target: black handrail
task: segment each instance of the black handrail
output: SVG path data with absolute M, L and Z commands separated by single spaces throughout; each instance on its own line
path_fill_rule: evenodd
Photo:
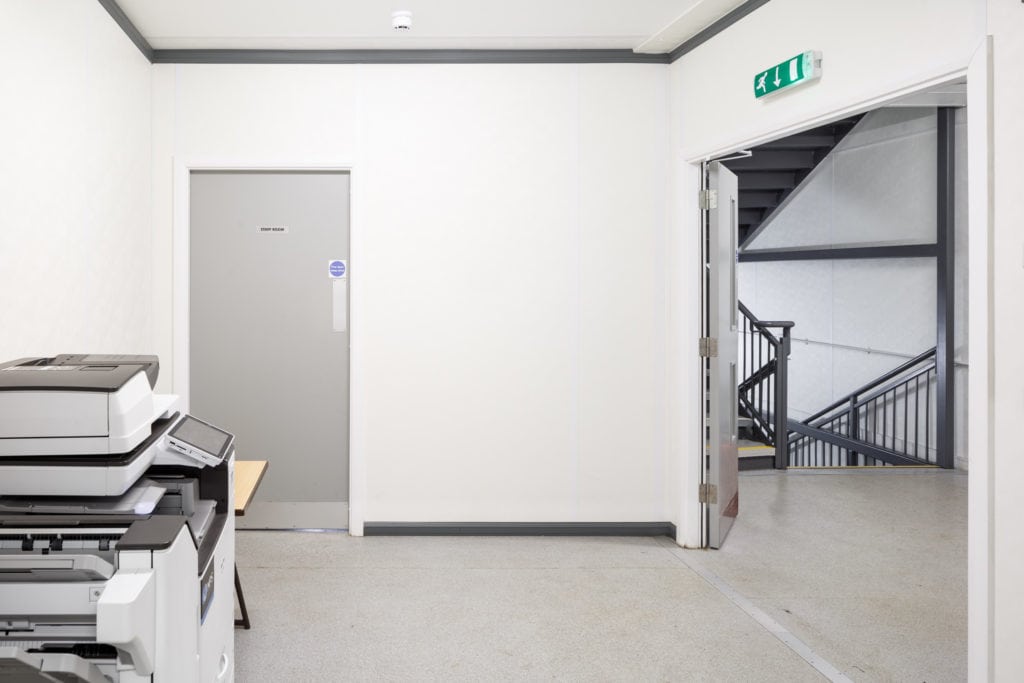
M 936 370 L 933 348 L 891 370 L 803 421 L 790 421 L 787 426 L 791 434 L 788 442 L 790 465 L 845 466 L 861 464 L 934 465 L 931 455 L 931 412 L 933 401 L 931 386 Z M 923 458 L 921 450 L 923 436 Z
M 857 396 L 866 392 L 876 387 L 901 374 L 910 368 L 935 355 L 936 351 L 935 346 L 933 348 L 920 354 L 912 359 L 907 361 L 896 368 L 888 372 L 833 403 L 802 421 L 803 423 L 807 424 L 841 406 L 848 403 L 851 396 Z
M 738 409 L 742 409 L 751 420 L 753 428 L 764 441 L 775 448 L 775 468 L 786 469 L 788 462 L 788 362 L 791 345 L 790 330 L 795 324 L 791 321 L 761 321 L 743 303 L 738 301 L 738 309 L 743 317 L 740 332 L 742 339 L 741 362 L 746 369 L 746 376 L 738 385 Z M 781 335 L 773 334 L 772 329 L 781 329 Z
M 856 392 L 852 395 L 858 397 L 855 405 L 859 407 L 863 406 L 888 393 L 892 390 L 892 387 L 884 387 L 865 397 L 860 397 L 860 392 Z M 899 384 L 904 384 L 923 375 L 930 373 L 933 369 L 934 365 L 923 367 L 911 374 L 901 378 Z

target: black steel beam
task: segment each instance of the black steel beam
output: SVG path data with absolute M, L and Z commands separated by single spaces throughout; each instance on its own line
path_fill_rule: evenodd
M 727 167 L 734 172 L 788 170 L 799 170 L 812 168 L 815 164 L 814 152 L 805 150 L 763 151 L 755 150 L 752 156 L 733 160 L 726 163 Z
M 760 209 L 740 209 L 738 212 L 738 222 L 741 224 L 748 224 L 759 223 L 763 218 L 763 211 Z
M 937 244 L 924 244 L 922 245 L 895 245 L 887 246 L 842 248 L 762 250 L 740 251 L 738 255 L 739 262 L 758 262 L 812 260 L 867 259 L 890 258 L 914 258 L 937 257 Z
M 812 427 L 797 421 L 790 420 L 788 424 L 790 431 L 821 440 L 847 450 L 856 452 L 868 457 L 894 465 L 907 466 L 930 466 L 930 463 L 920 461 L 898 453 L 861 441 L 828 431 Z
M 835 136 L 830 134 L 799 133 L 782 139 L 760 145 L 757 150 L 801 149 L 831 148 L 835 143 Z
M 779 193 L 768 191 L 745 191 L 739 193 L 739 206 L 741 209 L 750 208 L 773 208 L 779 204 Z
M 780 191 L 793 188 L 796 184 L 794 172 L 758 172 L 744 171 L 741 177 L 739 175 L 739 188 L 741 192 L 749 190 L 767 190 Z
M 937 331 L 936 356 L 937 382 L 936 429 L 937 461 L 940 466 L 948 469 L 953 467 L 955 446 L 954 423 L 955 384 L 954 377 L 954 326 L 955 202 L 955 108 L 941 106 L 937 111 L 937 210 L 936 241 L 937 245 L 936 290 L 937 311 L 936 315 Z

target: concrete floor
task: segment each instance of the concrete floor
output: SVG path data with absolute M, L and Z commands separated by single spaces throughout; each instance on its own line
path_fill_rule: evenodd
M 966 679 L 966 475 L 947 472 L 850 472 L 827 474 L 795 472 L 741 474 L 741 514 L 723 550 L 683 552 L 664 538 L 354 538 L 339 534 L 246 531 L 238 534 L 238 564 L 254 629 L 236 632 L 237 681 L 498 681 L 511 680 L 630 681 L 818 681 L 825 677 L 736 603 L 738 599 L 760 611 L 854 681 L 961 681 Z

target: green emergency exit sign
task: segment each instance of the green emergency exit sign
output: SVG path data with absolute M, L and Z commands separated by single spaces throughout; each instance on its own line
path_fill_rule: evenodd
M 821 52 L 807 51 L 758 73 L 754 78 L 754 94 L 757 99 L 781 90 L 817 79 L 821 74 Z

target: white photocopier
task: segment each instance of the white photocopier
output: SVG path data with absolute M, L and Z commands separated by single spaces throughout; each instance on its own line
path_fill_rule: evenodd
M 0 683 L 138 683 L 208 683 L 234 680 L 234 437 L 228 432 L 177 411 L 178 397 L 153 393 L 159 367 L 156 356 L 63 355 L 52 358 L 28 358 L 0 364 Z

